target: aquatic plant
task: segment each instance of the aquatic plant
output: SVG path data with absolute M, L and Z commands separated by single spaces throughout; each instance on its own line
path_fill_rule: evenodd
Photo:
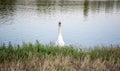
M 29 43 L 25 43 L 25 42 L 21 45 L 13 45 L 9 42 L 8 46 L 7 44 L 6 46 L 4 43 L 0 45 L 0 71 L 4 71 L 19 70 L 39 71 L 62 71 L 60 70 L 69 71 L 75 71 L 80 70 L 84 71 L 93 70 L 112 70 L 119 71 L 120 67 L 120 47 L 118 46 L 112 46 L 114 45 L 108 46 L 96 46 L 92 48 L 88 49 L 85 51 L 80 47 L 76 47 L 72 45 L 62 47 L 62 48 L 57 47 L 59 46 L 49 45 L 44 45 L 40 43 L 39 44 L 39 40 L 38 42 L 37 40 L 35 44 Z

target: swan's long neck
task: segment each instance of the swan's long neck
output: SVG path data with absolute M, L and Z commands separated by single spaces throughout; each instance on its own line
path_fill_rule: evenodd
M 62 35 L 62 28 L 61 24 L 59 24 L 58 29 L 58 35 Z
M 62 35 L 62 29 L 61 22 L 59 22 L 58 27 L 58 36 L 57 45 L 60 46 L 64 46 L 65 43 L 64 43 Z

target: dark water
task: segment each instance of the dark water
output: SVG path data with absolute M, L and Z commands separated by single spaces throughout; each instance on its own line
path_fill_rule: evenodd
M 60 20 L 62 23 L 63 28 L 62 31 L 64 40 L 66 44 L 82 45 L 86 46 L 103 45 L 109 45 L 111 44 L 116 45 L 120 45 L 120 1 L 94 1 L 85 0 L 83 1 L 77 1 L 73 0 L 69 1 L 65 0 L 55 0 L 57 1 L 51 0 L 52 1 L 44 0 L 0 0 L 0 42 L 4 42 L 7 43 L 10 41 L 14 44 L 22 43 L 23 41 L 26 42 L 35 42 L 35 40 L 39 40 L 40 42 L 44 44 L 48 44 L 51 41 L 56 42 L 58 34 L 57 31 L 57 25 Z

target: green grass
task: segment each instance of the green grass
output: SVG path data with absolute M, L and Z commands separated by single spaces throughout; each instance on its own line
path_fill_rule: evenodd
M 49 45 L 44 45 L 40 44 L 37 40 L 35 44 L 29 43 L 23 43 L 22 45 L 18 45 L 14 46 L 9 42 L 9 44 L 8 45 L 2 44 L 0 47 L 0 62 L 2 62 L 6 60 L 11 61 L 9 60 L 14 60 L 27 59 L 30 55 L 34 55 L 39 57 L 44 56 L 51 56 L 51 57 L 60 55 L 65 57 L 66 56 L 70 56 L 74 58 L 85 59 L 83 58 L 89 55 L 91 60 L 97 59 L 100 58 L 103 60 L 107 60 L 111 59 L 115 60 L 120 59 L 120 47 L 118 46 L 111 46 L 113 45 L 109 46 L 95 47 L 88 49 L 90 50 L 84 51 L 80 49 L 78 49 L 82 47 L 77 48 L 73 46 L 69 45 L 71 46 L 57 47 L 59 46 Z
M 114 66 L 119 66 L 116 68 L 120 68 L 120 46 L 111 46 L 113 45 L 107 46 L 97 46 L 90 48 L 86 50 L 84 48 L 72 46 L 72 45 L 61 47 L 55 46 L 51 44 L 52 45 L 44 45 L 36 41 L 36 43 L 35 44 L 29 43 L 24 43 L 21 45 L 13 45 L 9 42 L 8 46 L 7 44 L 6 46 L 4 43 L 0 45 L 0 66 L 3 66 L 1 67 L 6 68 L 6 65 L 10 65 L 13 63 L 14 64 L 13 67 L 14 70 L 16 68 L 14 68 L 15 66 L 14 65 L 19 64 L 20 65 L 18 69 L 19 70 L 26 70 L 27 68 L 24 69 L 24 67 L 21 69 L 20 69 L 22 65 L 26 67 L 31 67 L 28 69 L 32 70 L 31 69 L 36 71 L 37 68 L 37 71 L 38 71 L 39 67 L 35 68 L 35 67 L 40 65 L 41 69 L 40 67 L 40 70 L 44 71 L 43 67 L 44 69 L 45 67 L 45 71 L 47 71 L 46 69 L 50 69 L 52 67 L 50 66 L 54 67 L 52 68 L 57 71 L 56 67 L 58 70 L 63 70 L 64 66 L 66 71 L 68 68 L 68 71 L 69 71 L 69 65 L 73 70 L 74 68 L 74 66 L 78 68 L 79 70 L 82 66 L 83 68 L 81 69 L 87 69 L 83 67 L 86 67 L 92 66 L 89 68 L 88 69 L 92 70 L 95 64 L 97 64 L 96 66 L 99 68 L 95 68 L 97 71 L 97 69 L 101 69 L 99 66 L 99 63 L 101 63 L 100 65 L 105 67 L 106 68 L 105 70 L 110 69 L 108 70 L 112 70 L 113 69 L 109 68 L 110 66 L 114 68 Z M 45 64 L 46 61 L 49 65 L 46 66 L 46 62 Z M 26 65 L 26 62 L 30 64 L 28 65 Z M 32 69 L 31 66 L 34 66 Z M 33 63 L 30 62 L 34 61 L 33 62 Z M 57 68 L 56 65 L 57 65 L 58 65 Z M 11 66 L 7 67 L 9 68 Z M 63 65 L 62 67 L 60 66 Z M 51 66 L 53 65 L 55 66 Z M 108 69 L 107 67 L 108 65 Z M 0 69 L 2 71 L 1 68 Z M 103 69 L 104 71 L 104 67 Z M 4 68 L 3 70 L 5 70 Z M 59 62 L 56 62 L 57 61 Z M 62 64 L 59 64 L 60 63 Z
M 66 46 L 61 48 L 57 46 L 49 45 L 44 45 L 40 44 L 37 40 L 35 44 L 29 43 L 24 43 L 21 45 L 13 46 L 10 42 L 7 46 L 4 44 L 3 43 L 0 47 L 0 62 L 2 62 L 6 60 L 10 61 L 11 60 L 16 59 L 14 60 L 27 59 L 30 55 L 39 56 L 37 57 L 46 56 L 51 56 L 51 57 L 60 55 L 63 56 L 71 56 L 76 58 L 80 56 L 80 57 L 85 53 L 78 51 L 80 50 L 76 50 L 73 46 Z

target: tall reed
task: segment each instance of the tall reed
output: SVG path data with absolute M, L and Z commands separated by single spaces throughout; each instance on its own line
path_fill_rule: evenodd
M 85 52 L 83 48 L 82 50 L 81 47 L 76 47 L 71 45 L 60 48 L 51 44 L 47 45 L 44 45 L 38 42 L 37 40 L 35 44 L 29 43 L 24 43 L 21 45 L 13 45 L 9 42 L 8 46 L 7 44 L 6 46 L 4 43 L 0 45 L 0 71 L 8 71 L 15 70 L 19 71 L 23 70 L 36 71 L 62 71 L 60 70 L 69 71 L 75 71 L 80 70 L 84 71 L 95 70 L 112 70 L 119 71 L 120 69 L 120 46 L 112 46 L 114 45 L 106 46 L 96 46 L 92 48 L 88 49 Z

